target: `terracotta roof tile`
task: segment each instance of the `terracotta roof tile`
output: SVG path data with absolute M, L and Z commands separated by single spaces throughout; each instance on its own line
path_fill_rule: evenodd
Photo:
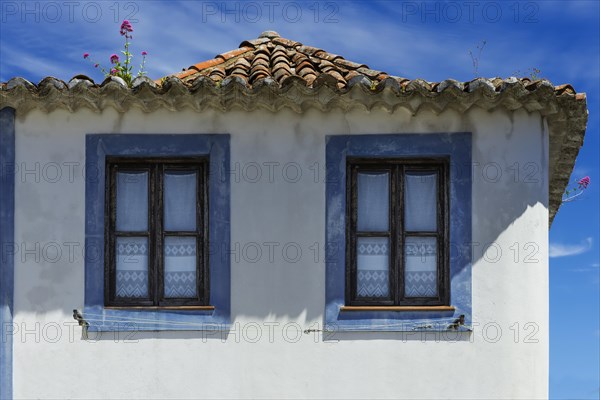
M 352 69 L 355 70 L 362 67 L 364 68 L 368 67 L 364 64 L 360 64 L 340 58 L 335 60 L 334 63 L 348 69 Z
M 310 46 L 308 46 L 302 45 L 304 46 L 300 46 L 297 50 L 298 51 L 305 54 L 312 55 L 310 56 L 314 55 L 319 52 L 322 52 L 322 50 L 318 48 Z
M 329 53 L 319 48 L 305 45 L 296 41 L 280 37 L 276 32 L 268 31 L 260 35 L 259 39 L 242 41 L 240 48 L 217 55 L 214 59 L 198 63 L 179 73 L 172 75 L 193 86 L 195 79 L 206 75 L 216 82 L 234 76 L 241 78 L 249 88 L 268 77 L 273 77 L 280 84 L 287 78 L 291 76 L 302 79 L 306 85 L 312 86 L 316 79 L 323 75 L 334 78 L 336 82 L 335 86 L 340 89 L 347 88 L 349 80 L 359 75 L 365 75 L 376 84 L 388 77 L 386 73 L 371 69 L 366 65 L 346 60 L 340 55 Z M 216 68 L 221 65 L 225 68 Z
M 214 58 L 216 59 L 209 60 L 195 64 L 189 69 L 194 69 L 198 71 L 217 65 L 222 63 L 224 61 L 222 59 L 218 59 Z
M 560 95 L 564 93 L 573 94 L 575 94 L 575 91 L 573 87 L 569 84 L 562 84 L 564 85 L 559 85 L 555 87 L 555 90 L 558 95 Z
M 302 45 L 301 43 L 291 40 L 282 38 L 280 37 L 276 37 L 272 39 L 272 43 L 278 44 L 284 46 L 288 48 L 294 48 Z
M 259 38 L 254 40 L 244 41 L 242 42 L 239 47 L 256 47 L 262 44 L 267 43 L 271 40 L 268 38 Z
M 238 49 L 232 50 L 228 52 L 217 55 L 215 58 L 221 58 L 226 61 L 241 54 L 248 52 L 248 51 L 253 50 L 253 47 L 247 47 L 245 46 Z
M 340 56 L 335 54 L 324 52 L 326 51 L 316 52 L 315 56 L 321 58 L 325 60 L 332 61 L 332 62 L 338 59 L 342 59 L 344 58 Z

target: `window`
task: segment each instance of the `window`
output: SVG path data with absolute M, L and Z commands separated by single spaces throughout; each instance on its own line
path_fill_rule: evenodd
M 230 169 L 230 134 L 163 134 L 86 134 L 85 229 L 85 303 L 83 313 L 90 332 L 120 331 L 229 330 L 231 306 L 230 229 L 230 175 L 224 172 Z
M 411 133 L 332 135 L 326 137 L 326 285 L 324 319 L 326 332 L 356 331 L 371 332 L 375 331 L 410 332 L 417 330 L 469 330 L 472 320 L 471 269 L 472 243 L 472 177 L 471 132 L 410 134 Z
M 183 306 L 206 305 L 208 297 L 208 274 L 205 250 L 209 246 L 206 225 L 206 194 L 207 166 L 206 159 L 168 159 L 148 160 L 136 158 L 107 158 L 107 194 L 105 222 L 107 228 L 105 288 L 106 306 Z
M 416 306 L 449 305 L 447 241 L 448 212 L 447 177 L 447 162 L 442 159 L 409 159 L 403 160 L 381 159 L 349 159 L 347 166 L 347 225 L 346 304 L 353 306 L 379 305 Z

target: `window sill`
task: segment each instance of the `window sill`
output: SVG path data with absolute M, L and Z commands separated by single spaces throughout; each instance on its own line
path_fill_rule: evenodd
M 215 310 L 215 306 L 154 306 L 105 306 L 104 309 L 115 310 L 148 310 L 152 311 L 171 310 L 192 310 L 207 311 L 211 311 Z
M 438 311 L 436 312 L 444 311 L 455 312 L 455 306 L 343 306 L 339 310 L 343 312 L 348 311 L 383 311 L 402 312 L 431 311 Z
M 87 331 L 92 332 L 162 331 L 227 331 L 230 325 L 228 309 L 217 305 L 204 306 L 167 306 L 163 307 L 151 306 L 85 306 L 82 315 L 87 324 Z

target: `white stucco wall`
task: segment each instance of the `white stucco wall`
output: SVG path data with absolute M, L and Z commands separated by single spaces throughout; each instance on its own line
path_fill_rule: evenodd
M 289 111 L 273 112 L 156 112 L 149 114 L 133 111 L 124 115 L 108 109 L 101 114 L 85 111 L 32 112 L 16 122 L 16 192 L 15 241 L 20 247 L 15 257 L 15 287 L 14 398 L 131 398 L 239 397 L 398 398 L 547 398 L 548 372 L 548 252 L 547 169 L 548 139 L 542 118 L 537 113 L 471 110 L 464 115 L 449 110 L 438 116 L 423 110 L 416 117 L 401 109 L 392 114 L 382 111 L 322 114 L 314 109 L 302 115 Z M 452 334 L 355 333 L 337 336 L 337 340 L 323 342 L 319 333 L 301 334 L 297 330 L 321 327 L 325 300 L 324 244 L 325 240 L 325 134 L 462 132 L 473 132 L 473 332 L 455 341 Z M 107 333 L 97 340 L 85 341 L 71 316 L 73 308 L 84 309 L 84 270 L 83 255 L 85 207 L 84 175 L 85 133 L 230 133 L 232 170 L 231 203 L 231 241 L 241 249 L 231 262 L 232 332 L 226 337 L 190 332 Z M 298 263 L 287 262 L 281 251 L 286 243 L 297 243 L 303 251 Z M 303 175 L 295 184 L 295 167 L 282 175 L 286 163 L 297 163 Z M 279 242 L 271 260 L 265 242 Z M 262 257 L 255 263 L 254 243 L 262 246 Z M 279 162 L 270 180 L 268 162 Z M 255 162 L 262 167 L 262 177 L 256 182 Z M 314 242 L 321 248 L 315 261 Z M 263 334 L 256 339 L 257 325 Z M 315 165 L 320 173 L 315 182 Z

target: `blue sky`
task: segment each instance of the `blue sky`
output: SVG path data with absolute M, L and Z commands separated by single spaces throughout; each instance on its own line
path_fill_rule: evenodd
M 18 75 L 36 83 L 46 76 L 53 76 L 66 80 L 82 72 L 101 82 L 102 75 L 81 57 L 85 51 L 106 64 L 110 54 L 120 50 L 122 43 L 118 31 L 121 20 L 128 18 L 134 23 L 132 51 L 136 56 L 143 50 L 149 53 L 147 68 L 150 77 L 158 78 L 237 47 L 242 40 L 256 38 L 263 30 L 276 30 L 284 37 L 321 48 L 394 75 L 436 81 L 452 78 L 465 81 L 473 78 L 475 73 L 469 49 L 478 54 L 477 45 L 487 41 L 480 55 L 477 76 L 506 77 L 516 74 L 528 75 L 534 67 L 542 71 L 540 75 L 556 84 L 571 83 L 578 92 L 587 92 L 590 113 L 585 143 L 579 155 L 572 179 L 589 175 L 593 183 L 584 195 L 561 208 L 550 231 L 550 292 L 551 342 L 550 393 L 552 398 L 599 398 L 600 350 L 599 186 L 600 7 L 598 1 L 522 1 L 434 2 L 408 1 L 362 2 L 355 1 L 307 2 L 266 2 L 136 1 L 26 2 L 1 0 L 0 33 L 0 82 Z

